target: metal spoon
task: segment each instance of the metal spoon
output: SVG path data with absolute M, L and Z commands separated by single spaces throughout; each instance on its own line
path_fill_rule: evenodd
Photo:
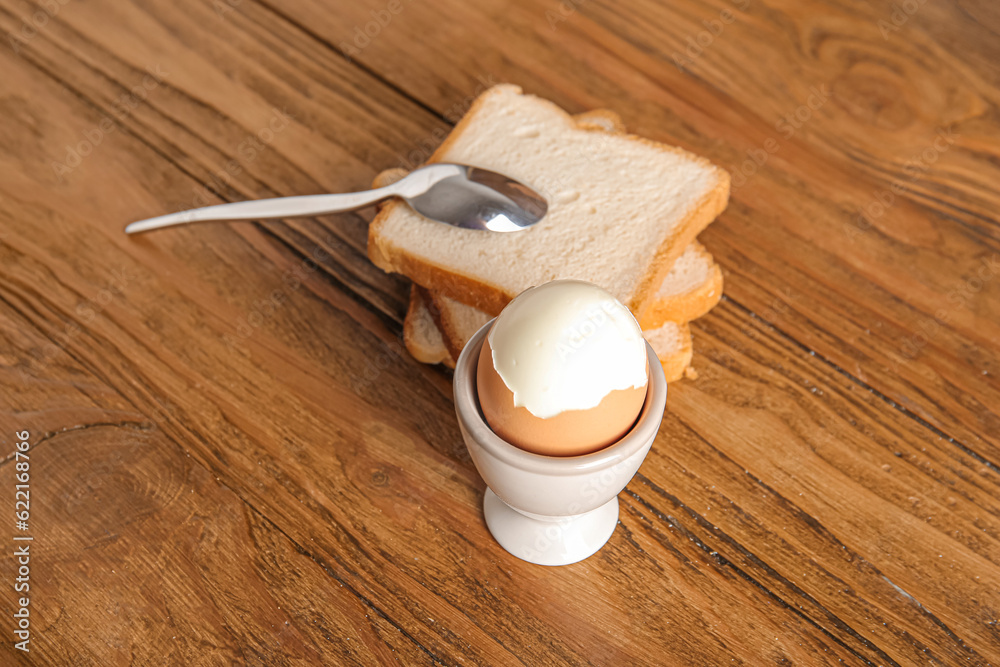
M 350 211 L 369 206 L 389 197 L 399 197 L 408 203 L 415 211 L 428 218 L 457 227 L 498 232 L 515 232 L 529 227 L 540 221 L 547 211 L 547 204 L 544 198 L 532 189 L 512 179 L 492 171 L 460 164 L 437 163 L 418 168 L 397 182 L 381 188 L 356 193 L 311 195 L 248 201 L 209 206 L 156 217 L 129 224 L 124 231 L 129 234 L 194 222 L 282 218 L 318 215 Z

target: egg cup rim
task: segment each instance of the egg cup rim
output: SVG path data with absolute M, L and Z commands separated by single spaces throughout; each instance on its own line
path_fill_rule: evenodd
M 658 433 L 666 403 L 667 385 L 661 364 L 652 347 L 645 340 L 649 372 L 646 394 L 643 405 L 633 426 L 624 436 L 614 443 L 591 453 L 572 456 L 550 456 L 526 451 L 508 442 L 495 433 L 485 420 L 479 403 L 476 379 L 479 356 L 487 334 L 495 317 L 481 327 L 464 347 L 456 363 L 453 382 L 454 398 L 458 415 L 463 427 L 482 449 L 497 459 L 524 471 L 548 475 L 569 475 L 602 470 L 612 467 L 647 449 Z

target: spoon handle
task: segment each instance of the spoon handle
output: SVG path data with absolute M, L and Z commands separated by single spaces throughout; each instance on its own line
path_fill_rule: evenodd
M 390 185 L 385 187 L 356 193 L 310 195 L 237 202 L 203 207 L 155 217 L 131 223 L 124 229 L 129 234 L 194 222 L 281 218 L 309 216 L 351 211 L 368 206 L 398 193 L 398 188 Z

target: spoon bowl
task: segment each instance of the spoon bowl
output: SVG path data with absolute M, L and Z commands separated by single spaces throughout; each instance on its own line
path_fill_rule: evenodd
M 391 197 L 400 197 L 421 215 L 435 221 L 461 228 L 497 232 L 515 232 L 531 227 L 543 218 L 548 208 L 545 198 L 529 187 L 502 174 L 473 166 L 450 163 L 436 163 L 419 168 L 393 184 L 381 188 L 355 193 L 310 195 L 238 202 L 204 207 L 156 217 L 129 224 L 124 231 L 129 234 L 195 222 L 270 219 L 320 215 L 357 210 Z

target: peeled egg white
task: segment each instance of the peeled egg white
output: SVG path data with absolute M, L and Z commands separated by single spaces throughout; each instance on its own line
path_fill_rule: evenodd
M 494 367 L 492 346 L 487 335 L 482 348 L 477 366 L 477 386 L 480 405 L 487 423 L 498 436 L 521 449 L 538 454 L 552 456 L 575 456 L 593 452 L 615 443 L 630 431 L 642 408 L 646 395 L 647 385 L 611 391 L 593 408 L 581 410 L 566 410 L 546 419 L 536 417 L 527 408 L 515 406 L 513 394 Z

